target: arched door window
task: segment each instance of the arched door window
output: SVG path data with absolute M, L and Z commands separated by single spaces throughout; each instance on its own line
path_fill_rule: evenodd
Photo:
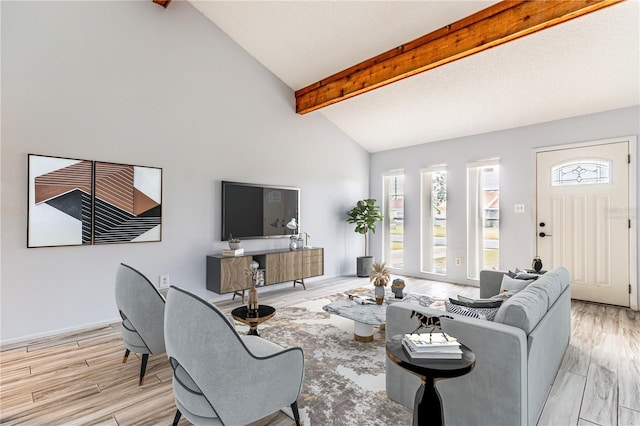
M 609 160 L 599 159 L 584 159 L 580 160 L 561 163 L 551 168 L 551 186 L 597 184 L 606 184 L 610 183 L 610 174 L 611 163 Z

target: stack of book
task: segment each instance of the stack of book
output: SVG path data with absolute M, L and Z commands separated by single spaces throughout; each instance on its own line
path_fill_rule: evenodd
M 350 300 L 359 304 L 363 305 L 367 305 L 371 304 L 375 306 L 376 302 L 375 298 L 369 296 L 359 295 L 361 296 L 350 294 L 348 296 Z
M 411 334 L 404 334 L 402 343 L 405 350 L 410 357 L 416 359 L 461 359 L 463 354 L 460 348 L 460 344 L 455 337 L 450 336 L 443 332 L 432 332 L 434 333 Z
M 226 256 L 240 256 L 244 255 L 244 248 L 241 248 L 237 249 L 224 249 L 223 251 L 223 255 Z

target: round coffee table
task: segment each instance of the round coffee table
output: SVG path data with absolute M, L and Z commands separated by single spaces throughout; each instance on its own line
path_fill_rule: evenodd
M 389 358 L 398 365 L 420 376 L 422 383 L 416 393 L 414 407 L 413 425 L 444 425 L 444 421 L 440 397 L 435 387 L 435 382 L 441 379 L 456 377 L 469 373 L 475 367 L 475 355 L 470 349 L 463 345 L 459 346 L 463 352 L 462 359 L 419 359 L 411 358 L 403 348 L 402 343 L 403 335 L 394 335 L 386 345 L 386 351 Z
M 231 314 L 234 319 L 249 326 L 248 335 L 260 336 L 257 330 L 257 326 L 261 323 L 266 321 L 275 315 L 275 308 L 268 305 L 259 305 L 257 313 L 251 313 L 247 306 L 241 306 L 232 310 Z

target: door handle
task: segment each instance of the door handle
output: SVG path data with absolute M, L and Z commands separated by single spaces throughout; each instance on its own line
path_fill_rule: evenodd
M 545 232 L 541 232 L 540 231 L 539 236 L 543 238 L 545 237 L 549 237 L 552 236 L 552 235 L 544 233 Z

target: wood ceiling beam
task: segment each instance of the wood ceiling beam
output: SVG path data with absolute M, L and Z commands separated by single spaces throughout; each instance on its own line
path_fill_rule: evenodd
M 165 8 L 167 8 L 169 4 L 170 4 L 172 0 L 153 0 L 153 3 L 157 4 Z
M 297 113 L 304 114 L 451 62 L 598 10 L 624 0 L 506 0 L 478 12 L 410 42 L 383 53 L 308 86 L 295 92 Z

